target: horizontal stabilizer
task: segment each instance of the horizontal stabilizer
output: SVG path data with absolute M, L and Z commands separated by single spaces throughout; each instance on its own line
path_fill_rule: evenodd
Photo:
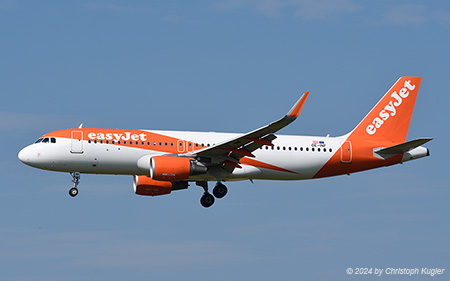
M 400 144 L 396 145 L 386 148 L 384 148 L 374 151 L 376 154 L 385 156 L 386 155 L 391 155 L 408 152 L 409 151 L 418 147 L 432 140 L 432 138 L 421 138 L 417 139 Z

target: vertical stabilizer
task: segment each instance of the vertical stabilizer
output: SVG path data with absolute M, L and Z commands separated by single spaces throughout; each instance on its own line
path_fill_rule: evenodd
M 379 140 L 388 140 L 394 142 L 401 143 L 405 142 L 416 99 L 421 81 L 421 77 L 401 77 L 391 88 L 351 133 L 349 138 L 357 138 Z

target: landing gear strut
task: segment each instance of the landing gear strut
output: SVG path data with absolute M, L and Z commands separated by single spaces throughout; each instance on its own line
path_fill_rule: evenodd
M 69 194 L 71 197 L 75 197 L 78 193 L 78 191 L 77 187 L 80 181 L 81 176 L 80 172 L 72 172 L 74 173 L 70 173 L 73 179 L 72 181 L 74 184 L 74 186 L 69 190 Z

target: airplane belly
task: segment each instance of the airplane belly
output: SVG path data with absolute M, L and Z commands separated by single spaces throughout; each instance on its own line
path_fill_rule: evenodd
M 137 159 L 150 152 L 135 148 L 121 147 L 103 144 L 102 146 L 93 146 L 85 145 L 84 153 L 75 153 L 67 152 L 61 157 L 53 157 L 50 170 L 66 172 L 73 172 L 75 171 L 83 173 L 100 174 L 114 174 L 141 175 L 143 172 L 137 168 Z
M 258 177 L 258 176 L 262 174 L 262 170 L 258 168 L 253 166 L 247 165 L 242 165 L 242 168 L 240 168 L 234 169 L 230 176 L 229 175 L 229 180 L 240 180 L 253 179 Z

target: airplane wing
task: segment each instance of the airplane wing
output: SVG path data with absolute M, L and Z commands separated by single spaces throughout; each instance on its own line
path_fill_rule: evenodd
M 222 165 L 223 168 L 230 172 L 231 172 L 236 168 L 241 168 L 239 161 L 243 156 L 254 157 L 252 152 L 264 145 L 273 146 L 272 142 L 276 137 L 274 133 L 285 127 L 296 119 L 300 112 L 308 96 L 309 92 L 305 92 L 294 105 L 288 113 L 282 118 L 258 129 L 220 143 L 198 150 L 180 155 L 180 156 L 195 157 L 201 161 L 205 160 L 206 163 L 210 165 Z

